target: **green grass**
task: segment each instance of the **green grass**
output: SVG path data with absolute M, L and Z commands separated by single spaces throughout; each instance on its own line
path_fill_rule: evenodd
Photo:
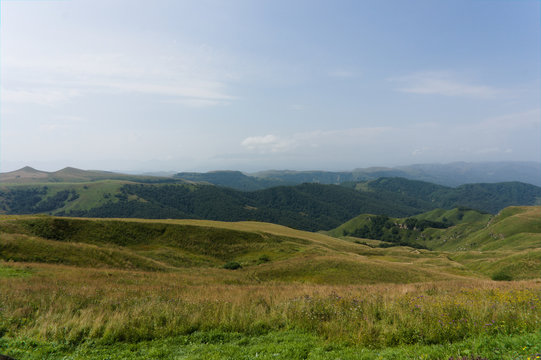
M 152 360 L 183 359 L 187 360 L 268 359 L 299 360 L 303 359 L 320 360 L 379 360 L 383 359 L 406 360 L 418 359 L 429 360 L 446 360 L 451 357 L 478 356 L 490 359 L 517 360 L 535 359 L 536 354 L 541 353 L 541 334 L 537 333 L 508 336 L 482 337 L 452 344 L 430 345 L 414 345 L 377 349 L 355 346 L 345 343 L 332 343 L 303 332 L 295 331 L 273 332 L 261 335 L 247 336 L 243 334 L 217 331 L 198 332 L 188 335 L 135 343 L 124 343 L 106 344 L 91 342 L 74 345 L 56 342 L 46 342 L 28 338 L 22 339 L 0 338 L 0 352 L 13 356 L 20 360 L 44 359 L 81 360 L 101 360 L 105 359 L 116 360 L 138 358 Z
M 506 274 L 514 280 L 537 278 L 541 277 L 541 249 L 531 249 L 527 250 L 514 252 L 509 250 L 503 251 L 498 251 L 470 252 L 465 251 L 449 255 L 449 258 L 462 264 L 467 268 L 479 274 L 491 277 L 495 274 L 502 272 Z
M 122 249 L 112 246 L 99 246 L 91 244 L 77 243 L 67 243 L 30 236 L 17 234 L 3 234 L 0 243 L 0 257 L 5 260 L 20 262 L 34 262 L 60 264 L 90 267 L 109 267 L 129 269 L 154 270 L 164 270 L 168 268 L 167 265 L 153 260 L 152 258 L 144 257 L 128 249 Z
M 10 266 L 9 263 L 1 262 L 0 263 L 0 278 L 21 277 L 26 277 L 31 275 L 32 273 L 29 269 L 25 269 L 17 268 Z
M 52 214 L 60 214 L 71 211 L 87 210 L 101 206 L 110 201 L 115 202 L 119 200 L 114 196 L 119 193 L 122 186 L 131 182 L 123 180 L 100 180 L 88 183 L 74 182 L 68 182 L 32 183 L 10 184 L 0 184 L 0 190 L 4 191 L 32 189 L 38 188 L 42 189 L 46 186 L 46 193 L 43 197 L 43 200 L 50 198 L 59 192 L 64 190 L 73 191 L 79 196 L 75 201 L 67 201 L 65 205 L 51 210 Z
M 415 218 L 420 219 L 443 222 L 446 220 L 452 224 L 468 223 L 487 222 L 492 216 L 491 214 L 483 213 L 475 210 L 462 208 L 455 208 L 450 210 L 440 209 L 436 209 L 432 211 L 422 214 L 415 216 Z
M 378 248 L 378 241 L 351 238 L 340 239 L 321 234 L 296 230 L 273 224 L 250 222 L 233 223 L 197 220 L 83 219 L 40 216 L 0 216 L 0 230 L 3 234 L 0 243 L 0 257 L 5 260 L 52 263 L 82 266 L 166 271 L 194 267 L 220 267 L 232 260 L 243 266 L 243 274 L 250 273 L 263 281 L 292 281 L 342 284 L 388 282 L 403 283 L 469 277 L 491 277 L 500 269 L 506 269 L 513 279 L 538 278 L 541 267 L 541 233 L 521 232 L 523 227 L 528 231 L 538 231 L 537 213 L 541 207 L 511 208 L 486 224 L 465 222 L 447 229 L 427 229 L 425 243 L 438 251 L 417 250 L 404 247 L 384 249 Z M 261 256 L 266 256 L 272 261 L 260 262 Z M 496 231 L 502 231 L 503 236 L 496 236 Z
M 242 266 L 241 275 L 255 277 L 262 281 L 274 281 L 343 284 L 386 282 L 397 283 L 450 279 L 475 276 L 449 262 L 447 258 L 405 248 L 379 249 L 324 235 L 295 230 L 278 225 L 250 222 L 230 223 L 194 220 L 128 220 L 60 218 L 43 216 L 0 217 L 0 230 L 5 231 L 0 243 L 0 256 L 7 260 L 74 265 L 79 266 L 168 271 L 197 267 L 220 267 L 233 260 Z M 269 261 L 261 261 L 262 256 Z
M 327 232 L 326 233 L 331 236 L 340 237 L 344 235 L 344 233 L 353 233 L 357 229 L 363 226 L 368 221 L 369 217 L 374 215 L 366 214 L 361 214 L 343 224 L 338 227 Z
M 80 197 L 74 202 L 68 203 L 65 207 L 55 210 L 54 214 L 62 211 L 66 212 L 80 210 L 87 210 L 104 205 L 108 200 L 116 201 L 115 194 L 119 193 L 120 188 L 126 183 L 126 181 L 114 180 L 104 180 L 83 184 L 74 184 L 70 187 L 75 190 Z M 49 187 L 53 187 L 56 185 L 48 184 Z M 59 188 L 62 188 L 62 185 L 58 184 Z

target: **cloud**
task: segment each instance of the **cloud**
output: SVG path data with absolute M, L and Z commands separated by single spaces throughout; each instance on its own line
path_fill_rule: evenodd
M 485 98 L 483 99 L 495 98 L 505 93 L 504 90 L 484 85 L 474 84 L 468 81 L 463 80 L 448 72 L 441 71 L 439 72 L 421 72 L 401 77 L 393 78 L 388 80 L 402 85 L 394 90 L 402 92 L 417 94 L 438 95 L 454 97 Z
M 251 151 L 262 153 L 274 153 L 287 151 L 292 149 L 295 145 L 295 141 L 292 139 L 281 139 L 274 135 L 270 134 L 263 136 L 254 136 L 245 138 L 241 143 L 242 146 Z
M 92 54 L 64 51 L 60 53 L 55 52 L 34 54 L 30 53 L 19 53 L 13 48 L 8 55 L 3 56 L 2 83 L 2 101 L 6 103 L 28 103 L 42 105 L 53 105 L 69 101 L 76 97 L 94 94 L 116 94 L 139 93 L 160 96 L 162 100 L 193 107 L 213 106 L 234 101 L 236 97 L 228 93 L 227 82 L 230 77 L 229 72 L 222 72 L 219 67 L 220 55 L 215 59 L 207 53 L 209 49 L 166 49 L 158 48 L 143 54 L 136 48 L 124 47 L 122 53 L 112 53 L 98 49 Z
M 287 136 L 280 137 L 270 134 L 262 136 L 251 136 L 244 139 L 241 144 L 247 151 L 262 153 L 294 153 L 310 152 L 317 148 L 339 148 L 358 147 L 360 143 L 364 146 L 377 142 L 384 134 L 393 130 L 393 128 L 387 127 L 361 127 L 347 129 L 323 131 L 319 130 L 297 133 Z
M 423 148 L 419 148 L 412 151 L 412 156 L 417 156 L 425 153 L 430 149 L 427 147 L 421 147 Z
M 18 89 L 11 89 L 2 87 L 0 96 L 1 96 L 2 103 L 13 103 L 18 104 L 31 103 L 40 105 L 51 106 L 66 102 L 81 95 L 80 91 L 76 89 L 46 88 Z

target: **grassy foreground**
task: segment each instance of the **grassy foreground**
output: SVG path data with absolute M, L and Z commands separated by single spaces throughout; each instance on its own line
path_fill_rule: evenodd
M 383 359 L 406 360 L 419 359 L 428 360 L 473 358 L 480 357 L 488 359 L 517 360 L 538 359 L 541 352 L 541 333 L 511 336 L 482 337 L 452 344 L 430 345 L 412 345 L 380 349 L 373 349 L 345 344 L 335 344 L 305 333 L 292 331 L 282 332 L 273 332 L 256 336 L 249 336 L 242 334 L 213 331 L 211 332 L 197 332 L 189 335 L 132 343 L 123 342 L 112 345 L 106 345 L 90 341 L 82 344 L 74 345 L 56 342 L 47 342 L 30 339 L 22 339 L 16 340 L 5 338 L 0 339 L 0 352 L 8 352 L 19 359 L 103 360 L 140 359 L 184 359 L 188 360 L 227 359 L 272 359 L 295 360 L 299 359 L 328 360 L 340 359 L 345 360 L 379 360 Z
M 310 284 L 260 283 L 247 280 L 243 283 L 226 284 L 230 271 L 220 269 L 171 273 L 82 268 L 43 264 L 4 264 L 0 283 L 2 308 L 0 314 L 1 351 L 24 359 L 49 358 L 90 359 L 94 358 L 127 359 L 146 351 L 144 358 L 198 359 L 255 358 L 256 353 L 264 358 L 301 359 L 349 358 L 353 359 L 420 358 L 442 359 L 460 355 L 482 355 L 490 359 L 524 359 L 541 351 L 538 330 L 541 326 L 541 281 L 497 282 L 482 280 L 470 280 L 408 284 L 346 285 L 339 286 Z

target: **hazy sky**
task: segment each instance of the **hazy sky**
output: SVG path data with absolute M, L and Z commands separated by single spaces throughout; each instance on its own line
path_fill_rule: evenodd
M 201 171 L 227 169 L 250 171 L 267 169 L 330 170 L 454 161 L 541 160 L 540 1 L 466 0 L 350 0 L 267 0 L 226 1 L 132 0 L 85 0 L 33 1 L 1 0 L 0 44 L 1 90 L 0 127 L 0 171 L 9 171 L 27 165 L 44 170 L 57 170 L 68 165 L 84 169 Z

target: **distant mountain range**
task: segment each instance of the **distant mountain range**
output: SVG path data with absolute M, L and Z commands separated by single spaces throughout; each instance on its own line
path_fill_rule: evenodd
M 271 170 L 253 173 L 245 173 L 238 171 L 215 171 L 203 173 L 193 172 L 182 172 L 175 174 L 164 172 L 145 173 L 139 175 L 93 170 L 82 170 L 71 167 L 67 167 L 61 170 L 53 172 L 40 171 L 28 166 L 12 172 L 0 173 L 0 183 L 20 183 L 77 182 L 83 182 L 105 180 L 120 180 L 149 183 L 180 183 L 184 182 L 209 184 L 247 191 L 260 190 L 277 186 L 294 185 L 305 183 L 338 184 L 372 180 L 382 177 L 400 177 L 413 180 L 419 180 L 446 186 L 454 187 L 465 184 L 478 183 L 492 183 L 516 181 L 541 186 L 541 163 L 533 162 L 492 162 L 476 163 L 456 162 L 447 164 L 423 164 L 395 167 L 381 167 L 361 168 L 350 171 L 333 172 L 329 171 L 313 171 Z
M 28 166 L 11 172 L 0 173 L 0 183 L 19 184 L 44 183 L 89 182 L 107 180 L 118 180 L 139 182 L 148 183 L 160 183 L 164 182 L 173 183 L 183 182 L 182 180 L 169 177 L 162 177 L 147 175 L 132 175 L 106 171 L 92 170 L 82 170 L 71 167 L 67 167 L 58 171 L 52 172 L 41 171 Z
M 341 172 L 317 171 L 272 170 L 250 174 L 246 174 L 238 171 L 216 171 L 204 173 L 178 173 L 173 177 L 190 181 L 201 182 L 247 191 L 258 190 L 281 185 L 294 185 L 304 183 L 339 184 L 371 180 L 383 177 L 400 177 L 415 180 L 419 180 L 452 187 L 470 183 L 491 183 L 515 181 L 541 186 L 541 164 L 534 162 L 497 162 L 475 163 L 456 162 L 448 164 L 423 164 L 397 167 L 393 168 L 377 167 L 367 168 Z

